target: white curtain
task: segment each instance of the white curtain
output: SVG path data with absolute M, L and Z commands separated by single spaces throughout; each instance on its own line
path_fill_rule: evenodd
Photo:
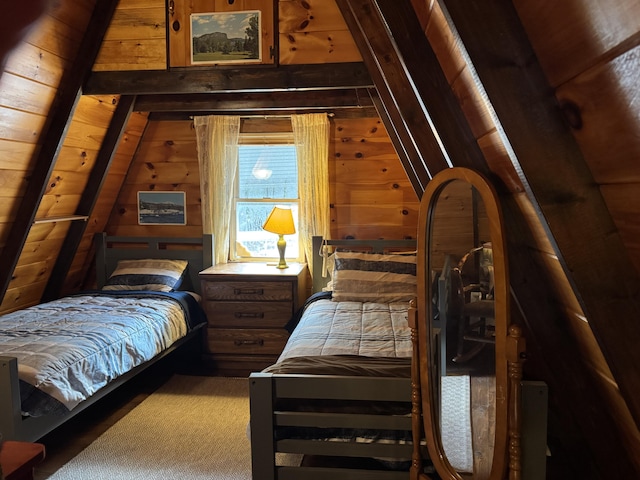
M 299 239 L 309 268 L 311 268 L 312 253 L 312 236 L 319 235 L 330 239 L 330 214 L 329 179 L 328 166 L 330 123 L 326 113 L 316 114 L 292 115 L 291 119 L 298 160 L 298 179 L 300 203 L 299 208 Z
M 229 228 L 231 221 L 231 208 L 237 169 L 238 141 L 240 126 L 240 116 L 210 116 L 194 117 L 194 123 L 196 132 L 200 179 L 203 233 L 208 234 L 212 233 L 214 241 L 214 264 L 227 263 L 229 256 Z

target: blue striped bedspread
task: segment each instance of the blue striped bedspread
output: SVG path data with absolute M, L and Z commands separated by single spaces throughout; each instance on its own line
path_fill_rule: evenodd
M 195 326 L 204 321 L 204 314 L 196 299 L 187 292 L 88 292 L 70 296 L 0 316 L 0 355 L 17 357 L 23 415 L 38 416 L 72 409 L 114 379 L 151 359 L 183 337 Z

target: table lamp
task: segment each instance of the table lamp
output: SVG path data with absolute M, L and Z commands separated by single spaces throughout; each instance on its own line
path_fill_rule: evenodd
M 288 267 L 285 260 L 285 256 L 286 242 L 283 236 L 296 233 L 292 213 L 290 208 L 286 208 L 275 206 L 269 215 L 263 226 L 263 230 L 273 233 L 278 234 L 279 238 L 277 242 L 277 247 L 279 252 L 280 258 L 277 268 L 284 269 Z

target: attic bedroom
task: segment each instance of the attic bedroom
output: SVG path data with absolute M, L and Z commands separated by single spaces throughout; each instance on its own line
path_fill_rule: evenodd
M 64 415 L 42 418 L 27 412 L 23 360 L 15 361 L 17 347 L 0 347 L 1 467 L 8 480 L 21 468 L 39 479 L 65 480 L 82 471 L 86 478 L 102 478 L 99 451 L 109 451 L 108 438 L 126 426 L 149 437 L 122 437 L 114 442 L 131 447 L 107 467 L 109 478 L 128 478 L 151 465 L 147 478 L 162 478 L 163 467 L 187 478 L 361 478 L 568 478 L 603 479 L 640 477 L 638 285 L 638 104 L 640 5 L 630 0 L 596 2 L 417 0 L 219 0 L 213 2 L 177 0 L 29 0 L 8 7 L 18 33 L 0 35 L 4 60 L 0 78 L 1 272 L 3 325 L 0 340 L 32 327 L 30 318 L 55 318 L 58 301 L 88 303 L 89 322 L 78 327 L 80 332 L 103 326 L 96 313 L 142 308 L 139 316 L 160 317 L 163 308 L 187 311 L 184 327 L 168 323 L 155 353 L 130 362 L 123 352 L 114 354 L 115 364 L 141 363 L 75 407 L 66 392 L 48 391 Z M 308 310 L 325 312 L 369 292 L 352 292 L 362 257 L 380 269 L 381 280 L 367 272 L 361 289 L 373 288 L 397 340 L 391 351 L 382 342 L 389 332 L 375 329 L 370 351 L 331 351 L 340 364 L 335 385 L 322 384 L 326 367 L 314 353 L 310 384 L 299 378 L 295 340 L 347 337 L 305 314 Z M 466 299 L 490 300 L 492 311 L 466 332 L 440 328 L 439 320 L 455 321 L 439 289 L 466 279 L 469 257 L 476 263 L 474 287 L 488 281 L 490 289 L 472 291 L 465 282 Z M 392 423 L 406 446 L 350 446 L 316 445 L 317 429 L 368 422 L 378 416 L 366 435 Z M 452 449 L 444 419 L 449 412 L 446 380 L 469 380 L 464 418 L 488 421 L 468 427 L 465 456 Z M 144 279 L 144 296 L 102 292 L 130 273 L 121 269 L 151 259 L 157 280 Z M 269 212 L 281 205 L 292 207 L 296 232 L 282 234 L 265 225 Z M 202 426 L 185 432 L 187 396 L 204 401 L 200 409 L 229 411 L 229 415 L 201 414 Z M 368 415 L 392 391 L 405 419 L 396 424 L 392 414 Z M 361 402 L 348 411 L 314 411 L 329 396 L 354 391 L 327 403 Z M 390 264 L 395 276 L 411 284 L 408 297 L 389 294 Z M 190 439 L 192 458 L 157 437 L 170 434 Z M 285 163 L 293 169 L 294 194 L 276 182 Z M 288 268 L 278 268 L 277 239 L 285 237 Z M 352 377 L 383 357 L 386 371 Z M 242 181 L 261 183 L 267 187 L 244 198 Z M 157 408 L 165 426 L 144 415 L 141 406 Z M 240 173 L 215 171 L 222 156 Z M 316 429 L 312 437 L 299 437 L 302 421 Z M 259 236 L 269 253 L 257 253 L 253 236 Z M 166 197 L 180 213 L 168 221 Z M 133 444 L 157 447 L 147 458 Z M 488 357 L 495 373 L 486 378 L 484 362 Z M 410 297 L 418 300 L 414 323 Z M 229 21 L 245 22 L 234 31 Z

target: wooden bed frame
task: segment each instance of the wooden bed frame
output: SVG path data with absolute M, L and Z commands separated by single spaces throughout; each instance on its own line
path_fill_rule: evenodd
M 21 408 L 17 361 L 14 357 L 0 356 L 0 430 L 5 440 L 35 441 L 51 431 L 96 402 L 153 364 L 192 339 L 201 335 L 201 328 L 197 328 L 154 358 L 121 376 L 81 403 L 71 411 L 63 415 L 50 415 L 39 417 L 22 417 Z M 212 265 L 213 253 L 213 240 L 211 235 L 206 235 L 201 238 L 172 238 L 107 236 L 102 233 L 95 235 L 97 284 L 98 288 L 102 287 L 120 259 L 157 258 L 183 259 L 189 261 L 188 273 L 190 278 L 181 289 L 199 292 L 198 272 Z
M 321 411 L 288 411 L 276 405 L 279 400 L 293 399 L 299 405 L 316 399 L 360 401 L 371 403 L 392 401 L 411 402 L 411 378 L 343 376 L 296 374 L 275 374 L 260 372 L 250 374 L 250 422 L 253 480 L 283 480 L 304 478 L 308 480 L 330 479 L 334 480 L 360 478 L 374 480 L 408 479 L 408 471 L 377 470 L 364 468 L 313 466 L 304 460 L 301 466 L 276 465 L 276 453 L 284 453 L 332 457 L 332 465 L 347 463 L 356 457 L 369 458 L 380 457 L 411 459 L 412 446 L 407 444 L 355 443 L 274 438 L 274 429 L 281 426 L 343 428 L 362 428 L 378 430 L 401 430 L 412 432 L 411 416 L 392 416 L 333 412 Z M 319 291 L 328 279 L 321 276 L 323 258 L 320 253 L 323 245 L 340 249 L 384 253 L 394 251 L 415 251 L 415 240 L 324 240 L 314 236 L 312 270 L 314 291 Z

